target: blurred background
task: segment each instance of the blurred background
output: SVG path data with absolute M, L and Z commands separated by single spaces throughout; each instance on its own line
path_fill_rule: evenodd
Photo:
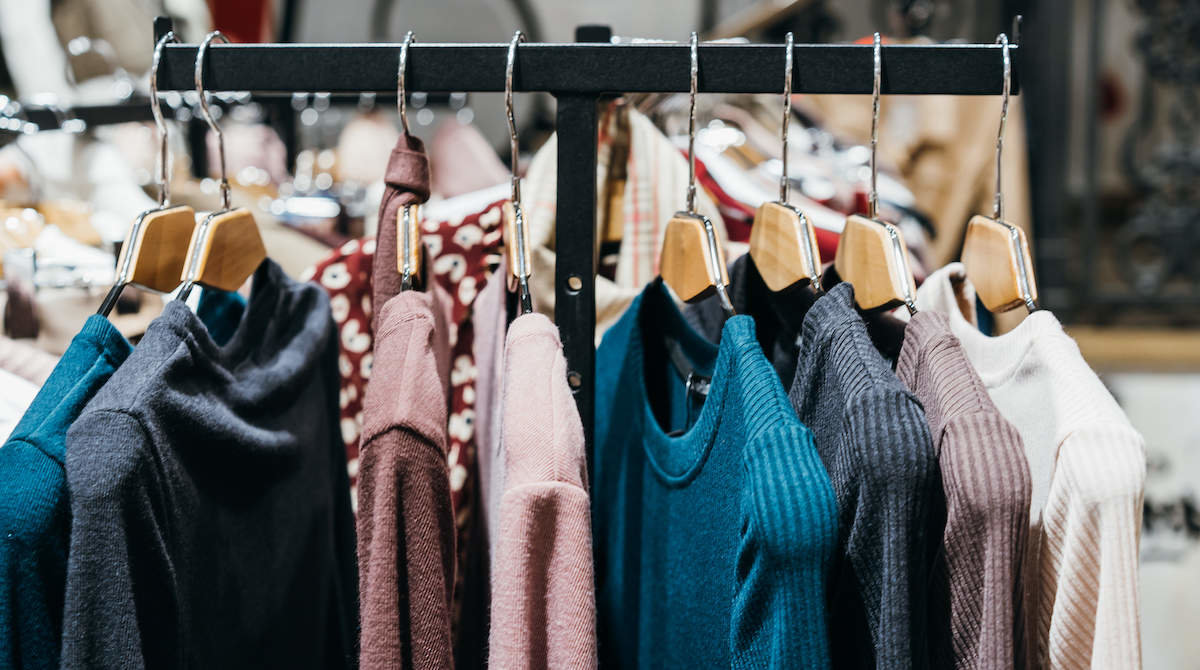
M 1043 306 L 1055 311 L 1146 438 L 1148 466 L 1142 545 L 1144 646 L 1147 667 L 1196 667 L 1200 638 L 1185 634 L 1200 624 L 1200 516 L 1196 495 L 1200 472 L 1200 367 L 1200 0 L 1062 0 L 1057 2 L 958 0 L 850 0 L 828 1 L 682 0 L 582 2 L 534 0 L 0 0 L 0 241 L 6 290 L 4 332 L 52 352 L 66 343 L 111 281 L 114 254 L 134 216 L 154 203 L 155 137 L 146 102 L 155 15 L 171 15 L 182 41 L 196 43 L 214 26 L 238 42 L 399 42 L 409 29 L 423 42 L 502 42 L 520 27 L 532 42 L 572 42 L 580 26 L 608 26 L 615 40 L 682 40 L 696 28 L 704 38 L 779 43 L 790 30 L 798 43 L 851 42 L 879 31 L 894 42 L 992 42 L 1002 31 L 1019 44 L 1020 92 L 1010 116 L 1004 167 L 1008 218 L 1028 231 Z M 243 93 L 221 94 L 219 103 L 238 200 L 257 208 L 271 254 L 297 276 L 341 242 L 373 233 L 383 168 L 398 129 L 393 99 L 301 92 L 289 97 L 262 100 Z M 879 151 L 918 260 L 928 271 L 956 258 L 967 217 L 990 210 L 998 98 L 887 97 L 884 101 Z M 507 177 L 507 136 L 501 94 L 416 95 L 408 112 L 415 133 L 430 143 L 434 174 L 434 206 L 502 184 Z M 791 132 L 806 164 L 791 168 L 805 197 L 837 211 L 853 209 L 854 189 L 847 195 L 845 165 L 861 170 L 869 120 L 869 97 L 796 96 L 800 124 Z M 195 114 L 196 94 L 169 93 L 163 99 L 172 125 L 174 199 L 212 209 L 216 200 L 215 143 Z M 553 131 L 554 101 L 549 96 L 518 95 L 522 152 L 532 155 Z M 742 141 L 714 95 L 701 104 L 707 150 L 724 151 Z M 156 313 L 128 295 L 119 317 L 132 335 Z M 678 132 L 678 105 L 656 100 L 643 108 L 670 134 Z M 739 211 L 725 207 L 726 229 L 736 243 Z

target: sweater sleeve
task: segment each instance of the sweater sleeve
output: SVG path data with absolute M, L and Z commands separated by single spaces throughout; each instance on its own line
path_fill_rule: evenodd
M 1060 444 L 1056 470 L 1043 514 L 1042 545 L 1040 549 L 1040 592 L 1037 630 L 1039 658 L 1047 668 L 1141 668 L 1138 556 L 1146 469 L 1142 437 L 1127 424 L 1097 424 L 1070 434 Z
M 149 436 L 139 420 L 129 414 L 111 409 L 84 413 L 67 432 L 67 467 L 72 516 L 63 623 L 62 668 L 120 667 L 124 668 L 173 667 L 180 661 L 166 650 L 183 653 L 178 594 L 173 569 L 168 555 L 169 529 L 160 524 L 163 501 Z
M 736 668 L 800 667 L 815 668 L 830 666 L 828 635 L 826 629 L 826 584 L 837 540 L 837 507 L 833 489 L 807 429 L 796 424 L 767 430 L 745 449 L 746 488 L 742 508 L 742 531 L 737 554 L 737 570 L 731 630 L 732 666 Z
M 868 626 L 875 648 L 875 663 L 878 668 L 928 668 L 928 581 L 943 529 L 937 522 L 942 492 L 939 471 L 924 413 L 918 402 L 906 393 L 883 387 L 853 398 L 846 407 L 848 448 L 854 452 L 859 470 L 857 498 L 848 534 L 846 550 L 860 590 Z
M 358 528 L 361 634 L 360 667 L 364 670 L 442 668 L 452 667 L 451 602 L 454 579 L 455 529 L 451 505 L 448 469 L 442 449 L 417 433 L 398 427 L 380 433 L 364 444 L 360 455 Z
M 942 429 L 939 458 L 946 497 L 947 519 L 943 542 L 948 576 L 949 610 L 930 612 L 935 620 L 947 616 L 952 638 L 950 651 L 952 658 L 935 658 L 935 665 L 953 663 L 960 667 L 985 668 L 1010 668 L 1015 666 L 1014 650 L 1024 647 L 1020 637 L 1024 620 L 1021 614 L 1022 569 L 1029 526 L 1031 479 L 1022 441 L 1015 427 L 995 411 L 962 414 L 951 419 Z

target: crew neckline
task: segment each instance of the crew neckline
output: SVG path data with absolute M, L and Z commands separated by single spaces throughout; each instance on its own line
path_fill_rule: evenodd
M 721 421 L 731 364 L 730 345 L 717 346 L 711 343 L 689 325 L 660 278 L 650 283 L 638 299 L 636 319 L 631 335 L 632 354 L 630 363 L 637 378 L 636 398 L 642 422 L 642 446 L 652 472 L 665 486 L 681 488 L 688 485 L 700 474 L 712 450 Z M 672 436 L 662 429 L 651 405 L 646 377 L 644 337 L 664 337 L 669 334 L 676 338 L 684 355 L 699 373 L 710 376 L 711 380 L 707 396 L 694 423 L 680 435 Z M 753 327 L 750 316 L 741 315 L 728 319 L 723 329 Z M 652 331 L 646 328 L 644 312 L 651 309 L 659 310 L 661 327 Z M 689 458 L 682 458 L 683 467 L 670 468 L 667 461 L 675 459 L 670 454 L 688 454 Z M 722 336 L 722 344 L 733 340 Z

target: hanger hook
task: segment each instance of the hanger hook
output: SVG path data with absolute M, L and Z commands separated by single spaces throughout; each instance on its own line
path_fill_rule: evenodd
M 880 97 L 882 72 L 881 61 L 881 40 L 880 33 L 876 32 L 873 39 L 873 88 L 871 137 L 870 168 L 869 218 L 878 218 L 877 166 L 877 155 L 878 129 L 880 110 Z
M 513 107 L 513 88 L 517 46 L 521 42 L 525 41 L 525 35 L 518 29 L 514 34 L 507 53 L 505 87 L 505 104 L 511 154 L 510 159 L 512 200 L 515 205 L 520 203 L 519 159 L 519 147 Z
M 408 52 L 409 47 L 414 41 L 415 36 L 413 31 L 409 30 L 406 34 L 400 50 L 397 81 L 397 99 L 398 111 L 403 131 L 406 136 L 410 134 L 410 130 L 407 116 L 406 87 L 406 75 Z
M 198 49 L 194 73 L 194 81 L 199 100 L 202 115 L 207 124 L 217 137 L 220 168 L 220 189 L 223 209 L 228 210 L 231 206 L 230 186 L 227 178 L 224 140 L 222 132 L 211 113 L 204 88 L 202 79 L 205 54 L 210 44 L 214 39 L 218 39 L 227 44 L 230 40 L 219 31 L 214 31 L 209 33 L 201 43 Z
M 993 206 L 993 218 L 999 221 L 1003 219 L 1002 176 L 1002 159 L 1003 143 L 1008 111 L 1011 86 L 1011 63 L 1008 37 L 1002 32 L 995 41 L 1001 46 L 1003 69 L 1002 105 L 996 147 L 996 188 Z
M 785 76 L 783 92 L 782 148 L 781 157 L 780 202 L 786 205 L 789 198 L 790 184 L 788 174 L 788 148 L 789 128 L 791 113 L 791 97 L 793 73 L 793 33 L 789 31 L 785 38 Z
M 688 213 L 694 213 L 696 192 L 695 177 L 695 160 L 694 151 L 696 132 L 696 103 L 698 84 L 698 34 L 693 31 L 690 36 L 690 69 L 689 92 L 688 143 L 688 155 L 689 171 L 686 208 Z
M 167 42 L 179 42 L 173 31 L 169 31 L 157 41 L 153 54 L 150 78 L 150 104 L 157 131 L 159 142 L 159 150 L 156 179 L 159 190 L 159 196 L 158 200 L 160 208 L 167 207 L 170 201 L 170 186 L 168 176 L 169 163 L 168 130 L 162 112 L 158 92 L 158 71 L 162 53 Z

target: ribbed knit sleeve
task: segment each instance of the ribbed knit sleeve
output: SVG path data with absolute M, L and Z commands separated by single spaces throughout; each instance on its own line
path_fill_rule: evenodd
M 446 457 L 446 371 L 442 330 L 435 293 L 404 292 L 384 304 L 377 338 L 375 369 L 364 399 L 364 441 L 360 452 L 358 531 L 361 636 L 360 667 L 364 669 L 453 668 L 451 616 L 455 563 L 455 530 Z
M 906 394 L 884 390 L 865 393 L 851 400 L 844 419 L 849 431 L 844 447 L 854 452 L 855 458 L 838 462 L 838 467 L 860 467 L 856 476 L 849 473 L 830 474 L 835 483 L 857 481 L 857 490 L 844 492 L 855 501 L 845 540 L 846 556 L 858 582 L 867 621 L 875 647 L 875 668 L 920 668 L 929 666 L 926 623 L 928 615 L 928 582 L 934 557 L 930 537 L 940 535 L 941 528 L 932 522 L 937 513 L 935 502 L 941 494 L 939 471 L 930 443 L 929 431 L 919 404 Z
M 825 597 L 837 536 L 837 509 L 833 491 L 807 429 L 791 421 L 762 432 L 746 446 L 745 458 L 746 490 L 743 500 L 743 528 L 737 554 L 739 588 L 735 596 L 731 644 L 734 668 L 800 667 L 809 668 L 828 667 L 830 662 Z M 767 370 L 769 383 L 779 386 L 772 370 Z
M 595 668 L 597 663 L 596 620 L 590 516 L 582 425 L 566 377 L 566 365 L 554 323 L 539 313 L 516 318 L 509 330 L 505 355 L 503 428 L 505 488 L 499 507 L 499 532 L 493 564 L 489 666 L 495 668 Z
M 1055 475 L 1043 513 L 1043 545 L 1040 551 L 1040 594 L 1038 598 L 1039 657 L 1050 668 L 1138 668 L 1142 666 L 1138 577 L 1138 560 L 1145 474 L 1144 448 L 1141 436 L 1126 423 L 1096 424 L 1073 432 L 1060 444 Z

